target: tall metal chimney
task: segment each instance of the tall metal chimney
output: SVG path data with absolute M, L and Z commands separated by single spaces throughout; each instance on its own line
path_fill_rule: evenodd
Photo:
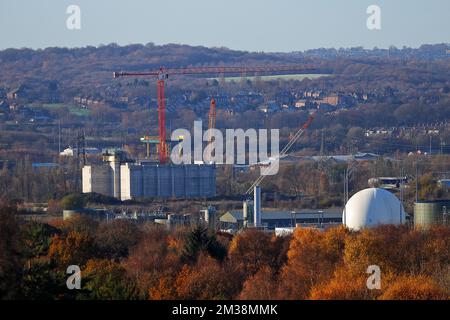
M 256 227 L 260 227 L 261 225 L 261 190 L 260 186 L 255 186 L 254 189 L 254 226 Z

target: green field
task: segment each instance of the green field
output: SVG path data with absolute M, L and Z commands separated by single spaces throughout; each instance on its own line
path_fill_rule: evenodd
M 314 79 L 322 77 L 327 77 L 332 75 L 329 74 L 290 74 L 286 75 L 272 75 L 262 76 L 260 77 L 262 81 L 267 81 L 280 79 L 287 80 L 301 80 L 306 78 L 310 79 Z M 236 76 L 232 77 L 224 77 L 225 81 L 229 82 L 233 81 L 238 82 L 243 78 L 240 76 Z M 245 78 L 248 80 L 252 81 L 257 77 L 253 76 L 246 76 Z M 215 78 L 209 78 L 209 80 L 215 80 L 220 81 L 220 80 L 219 76 Z
M 89 109 L 81 108 L 77 106 L 68 104 L 60 103 L 53 103 L 49 104 L 32 104 L 32 107 L 39 107 L 47 109 L 56 109 L 65 107 L 68 108 L 69 112 L 77 116 L 88 116 L 90 115 L 90 111 Z

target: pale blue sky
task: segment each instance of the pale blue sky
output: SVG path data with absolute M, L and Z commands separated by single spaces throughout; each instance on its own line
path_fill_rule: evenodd
M 212 46 L 254 51 L 293 51 L 324 47 L 340 47 L 363 46 L 367 48 L 379 47 L 384 48 L 390 45 L 416 47 L 426 43 L 450 43 L 450 0 L 219 0 L 52 0 L 0 0 L 0 49 L 25 47 L 42 48 L 53 46 L 77 47 L 112 43 L 124 44 L 154 42 L 155 44 L 178 43 L 194 45 Z M 366 26 L 366 8 L 373 3 L 381 7 L 382 30 L 369 31 Z M 66 7 L 72 3 L 81 7 L 81 30 L 67 30 L 66 25 Z

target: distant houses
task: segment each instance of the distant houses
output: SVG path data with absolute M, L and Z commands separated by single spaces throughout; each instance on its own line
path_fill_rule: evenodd
M 6 95 L 8 100 L 16 100 L 25 96 L 25 87 L 23 86 L 21 86 L 17 88 L 8 92 Z
M 295 107 L 298 108 L 306 108 L 308 101 L 305 99 L 301 99 L 297 101 L 296 100 Z
M 272 113 L 277 111 L 281 108 L 273 101 L 271 101 L 259 107 L 259 110 L 264 113 Z
M 75 96 L 77 97 L 74 97 L 74 102 L 84 107 L 89 106 L 99 105 L 103 103 L 103 102 L 101 99 L 97 98 L 88 98 L 79 96 Z

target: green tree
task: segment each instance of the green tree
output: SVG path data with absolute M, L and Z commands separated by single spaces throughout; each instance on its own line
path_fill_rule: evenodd
M 93 259 L 88 261 L 84 270 L 82 270 L 82 288 L 85 292 L 77 297 L 79 299 L 107 300 L 130 300 L 139 298 L 137 291 L 135 282 L 127 277 L 125 269 L 117 263 L 107 260 Z
M 25 224 L 21 227 L 22 240 L 23 250 L 22 254 L 29 259 L 40 256 L 47 255 L 50 245 L 52 236 L 61 233 L 58 229 L 47 224 L 42 223 L 34 221 L 30 221 Z
M 86 204 L 83 196 L 82 195 L 73 193 L 66 196 L 61 199 L 61 207 L 66 210 L 68 210 L 79 209 L 84 208 L 85 204 Z
M 207 252 L 210 256 L 218 260 L 223 260 L 226 255 L 226 248 L 219 242 L 217 240 L 214 234 L 210 234 L 207 227 L 201 225 L 197 225 L 189 233 L 187 237 L 185 245 L 183 249 L 183 258 L 191 262 L 195 262 L 197 258 L 199 253 L 203 251 Z
M 24 299 L 37 300 L 50 300 L 67 298 L 72 297 L 73 299 L 73 292 L 68 291 L 66 284 L 66 273 L 62 270 L 55 270 L 55 266 L 53 262 L 45 258 L 36 258 L 28 261 L 22 272 L 22 279 L 20 287 L 20 297 Z
M 12 207 L 0 208 L 0 299 L 11 299 L 16 296 L 22 262 L 20 255 L 20 242 L 19 223 L 16 217 L 15 218 L 16 209 Z

